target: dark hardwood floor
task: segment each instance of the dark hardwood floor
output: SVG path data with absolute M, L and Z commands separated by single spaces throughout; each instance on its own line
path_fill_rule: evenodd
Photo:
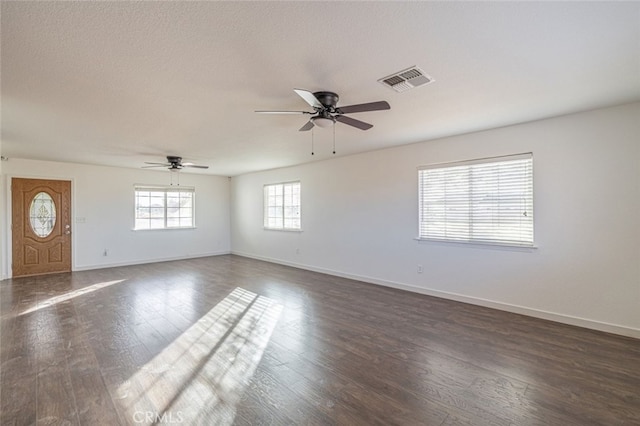
M 640 425 L 640 340 L 627 338 L 229 255 L 216 257 L 8 280 L 0 282 L 1 342 L 0 425 L 54 424 L 107 425 L 125 424 L 290 425 Z

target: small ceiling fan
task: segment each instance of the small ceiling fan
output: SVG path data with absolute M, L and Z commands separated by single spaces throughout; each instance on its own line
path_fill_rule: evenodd
M 165 167 L 172 171 L 178 171 L 185 167 L 207 169 L 210 167 L 202 165 L 198 165 L 188 162 L 182 163 L 182 157 L 176 156 L 167 156 L 167 163 L 145 162 L 145 164 L 149 164 L 149 166 L 143 166 L 143 168 L 148 168 Z
M 364 130 L 370 129 L 374 125 L 343 115 L 353 113 L 384 110 L 389 110 L 390 106 L 386 101 L 382 101 L 353 105 L 338 107 L 337 105 L 339 97 L 336 93 L 327 91 L 312 92 L 301 89 L 295 89 L 293 90 L 315 110 L 313 112 L 305 111 L 255 111 L 256 113 L 275 114 L 306 114 L 311 116 L 308 122 L 298 130 L 305 131 L 311 130 L 314 126 L 325 127 L 331 127 L 336 121 Z

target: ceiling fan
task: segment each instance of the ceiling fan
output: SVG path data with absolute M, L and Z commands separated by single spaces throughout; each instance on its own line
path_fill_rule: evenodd
M 305 111 L 255 111 L 256 113 L 277 114 L 306 114 L 311 116 L 308 122 L 298 130 L 305 131 L 311 130 L 314 126 L 325 127 L 331 127 L 336 121 L 364 130 L 370 129 L 374 125 L 343 115 L 353 113 L 383 110 L 389 110 L 390 106 L 386 101 L 382 101 L 353 105 L 338 107 L 337 105 L 339 97 L 336 93 L 327 91 L 312 92 L 301 89 L 295 89 L 293 90 L 315 110 L 313 112 Z
M 144 168 L 167 167 L 171 171 L 178 171 L 185 167 L 205 169 L 208 169 L 208 166 L 198 165 L 188 162 L 182 163 L 182 157 L 176 156 L 167 156 L 167 163 L 145 162 L 145 164 L 149 164 L 149 166 L 142 166 Z

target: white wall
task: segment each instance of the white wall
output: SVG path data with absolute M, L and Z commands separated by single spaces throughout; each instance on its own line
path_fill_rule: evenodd
M 229 193 L 229 178 L 208 175 L 180 173 L 180 185 L 196 187 L 196 229 L 139 231 L 133 231 L 134 193 L 134 184 L 156 184 L 169 185 L 171 175 L 167 170 L 154 171 L 15 159 L 11 159 L 1 165 L 4 181 L 2 200 L 3 211 L 10 198 L 8 186 L 12 177 L 72 180 L 72 213 L 73 217 L 72 270 L 92 269 L 101 267 L 230 253 Z M 10 248 L 9 224 L 2 222 L 2 244 Z M 4 276 L 8 275 L 9 263 L 5 263 Z M 108 249 L 108 257 L 102 254 Z M 5 257 L 10 258 L 10 249 Z
M 244 175 L 232 179 L 231 223 L 232 249 L 234 253 L 382 284 L 614 332 L 640 337 L 640 103 L 565 116 L 492 130 L 281 169 Z M 537 249 L 504 249 L 456 244 L 418 242 L 413 239 L 417 236 L 417 167 L 426 164 L 520 153 L 534 152 L 535 237 Z M 297 233 L 262 230 L 262 188 L 264 184 L 300 179 L 302 187 L 302 232 Z M 417 274 L 417 265 L 423 265 L 424 273 Z
M 5 227 L 6 220 L 5 217 L 6 212 L 5 203 L 5 199 L 3 196 L 3 188 L 5 188 L 4 177 L 2 170 L 3 162 L 4 161 L 0 160 L 0 280 L 5 279 L 6 277 L 5 255 L 6 251 L 5 244 L 7 243 L 6 239 L 2 237 L 6 234 Z M 2 154 L 2 135 L 0 131 L 0 154 Z
M 487 131 L 232 178 L 231 188 L 227 178 L 183 173 L 180 184 L 197 187 L 197 230 L 133 231 L 133 184 L 167 184 L 170 174 L 164 172 L 12 159 L 1 164 L 0 183 L 0 276 L 7 277 L 10 239 L 8 224 L 8 187 L 11 177 L 56 178 L 72 180 L 74 219 L 85 218 L 85 223 L 73 223 L 73 270 L 234 252 L 239 254 L 339 275 L 575 324 L 640 337 L 640 103 L 636 103 Z M 534 152 L 535 218 L 536 249 L 500 249 L 467 245 L 417 242 L 417 167 L 426 164 L 524 152 Z M 262 185 L 299 179 L 302 183 L 302 232 L 292 233 L 262 230 Z M 425 273 L 417 274 L 417 265 L 422 265 Z

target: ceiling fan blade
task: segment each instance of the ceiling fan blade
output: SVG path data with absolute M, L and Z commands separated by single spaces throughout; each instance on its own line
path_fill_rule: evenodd
M 313 112 L 301 111 L 266 111 L 261 110 L 257 111 L 253 111 L 256 113 L 269 114 L 313 114 Z
M 182 166 L 183 167 L 198 168 L 203 169 L 207 169 L 210 167 L 208 166 L 198 165 L 187 163 L 183 163 Z
M 374 102 L 354 105 L 345 106 L 337 108 L 337 112 L 343 114 L 362 112 L 370 111 L 389 110 L 391 106 L 385 101 Z
M 169 166 L 171 165 L 170 163 L 166 163 L 150 162 L 145 162 L 145 164 L 161 166 Z
M 155 168 L 164 167 L 168 167 L 171 165 L 166 164 L 162 164 L 161 166 L 160 164 L 158 165 L 142 166 L 142 168 Z
M 295 92 L 301 97 L 311 106 L 315 108 L 319 108 L 324 109 L 324 107 L 322 103 L 317 99 L 313 93 L 303 89 L 294 89 L 294 93 Z
M 358 128 L 362 130 L 367 130 L 374 126 L 370 124 L 365 122 L 348 117 L 346 116 L 338 115 L 334 117 L 338 121 L 344 124 L 345 124 Z
M 314 124 L 310 119 L 306 124 L 299 129 L 299 131 L 306 131 L 311 130 L 314 126 Z

